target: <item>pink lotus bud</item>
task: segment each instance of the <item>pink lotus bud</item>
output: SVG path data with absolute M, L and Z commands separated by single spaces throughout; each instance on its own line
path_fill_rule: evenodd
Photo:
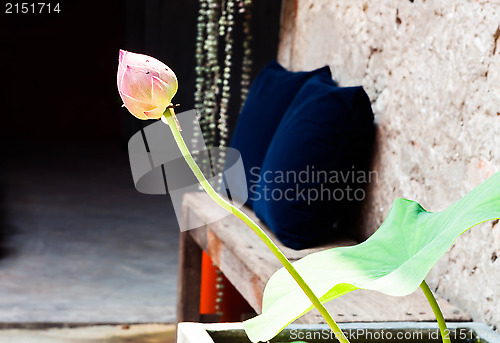
M 170 104 L 172 98 L 176 93 L 178 86 L 177 78 L 172 70 L 163 63 L 154 58 L 145 55 L 128 52 L 129 51 L 120 50 L 117 78 L 118 90 L 125 107 L 136 117 L 143 120 L 160 118 Z

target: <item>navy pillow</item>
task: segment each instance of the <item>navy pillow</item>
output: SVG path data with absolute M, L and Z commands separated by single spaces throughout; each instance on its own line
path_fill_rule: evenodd
M 254 195 L 252 191 L 253 185 L 257 182 L 263 161 L 270 143 L 281 120 L 290 104 L 301 87 L 308 79 L 315 75 L 323 75 L 330 78 L 331 74 L 328 66 L 307 72 L 291 72 L 282 67 L 277 61 L 272 61 L 262 69 L 254 81 L 250 89 L 246 100 L 239 117 L 232 139 L 230 147 L 236 149 L 240 152 L 244 167 L 246 179 L 246 185 L 241 184 L 241 188 L 246 188 L 245 192 L 232 187 L 231 192 L 231 198 L 243 199 L 239 193 L 245 194 L 247 189 L 249 197 L 246 204 L 252 207 Z M 225 170 L 235 161 L 228 156 Z
M 345 215 L 364 198 L 363 180 L 358 177 L 362 173 L 367 173 L 371 153 L 374 130 L 373 115 L 369 98 L 361 87 L 340 88 L 328 77 L 318 75 L 308 80 L 300 90 L 279 125 L 265 158 L 257 185 L 258 194 L 254 203 L 254 210 L 257 216 L 262 219 L 286 246 L 296 249 L 307 248 L 324 242 L 338 235 L 333 225 L 342 225 Z

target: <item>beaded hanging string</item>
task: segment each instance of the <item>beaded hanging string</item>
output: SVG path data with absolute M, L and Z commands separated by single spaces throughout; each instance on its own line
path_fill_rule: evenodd
M 226 156 L 224 148 L 228 143 L 228 129 L 227 125 L 231 95 L 230 81 L 233 69 L 233 47 L 234 43 L 233 32 L 235 24 L 236 6 L 239 14 L 243 16 L 242 27 L 244 37 L 242 43 L 241 95 L 241 108 L 249 91 L 252 64 L 250 43 L 252 39 L 250 28 L 252 0 L 199 0 L 200 4 L 197 27 L 196 52 L 196 74 L 195 107 L 197 114 L 196 120 L 200 125 L 206 146 L 209 149 L 217 145 L 221 148 L 217 161 L 212 164 L 207 156 L 198 161 L 202 170 L 218 173 L 223 170 Z M 216 312 L 222 316 L 221 305 L 224 299 L 224 287 L 222 273 L 218 271 L 216 286 Z M 200 150 L 202 141 L 194 133 L 193 146 Z M 220 45 L 224 47 L 222 54 L 224 59 L 222 73 L 219 65 Z
M 208 0 L 199 0 L 199 12 L 197 22 L 196 55 L 196 65 L 195 72 L 196 70 L 195 91 L 194 97 L 195 103 L 195 108 L 197 115 L 196 119 L 193 125 L 197 125 L 199 122 L 203 129 L 203 121 L 202 117 L 204 113 L 204 98 L 205 90 L 208 85 L 208 79 L 205 77 L 208 72 L 206 65 L 205 42 L 207 38 L 207 28 Z M 200 149 L 200 137 L 198 137 L 199 132 L 195 130 L 192 143 L 196 150 Z
M 207 16 L 208 21 L 206 25 L 207 37 L 205 42 L 206 60 L 207 74 L 206 72 L 207 81 L 207 85 L 204 96 L 203 102 L 204 108 L 204 112 L 202 129 L 204 134 L 205 142 L 208 148 L 214 147 L 216 142 L 216 119 L 218 111 L 218 103 L 217 98 L 219 93 L 220 77 L 220 68 L 218 58 L 219 40 L 218 31 L 220 12 L 220 8 L 218 0 L 208 0 L 208 7 Z
M 218 125 L 220 154 L 215 168 L 217 172 L 223 171 L 226 154 L 224 148 L 227 146 L 228 132 L 227 124 L 229 105 L 231 94 L 230 84 L 232 64 L 233 38 L 233 30 L 235 19 L 234 17 L 235 5 L 233 0 L 228 0 L 223 2 L 224 7 L 223 8 L 221 19 L 219 23 L 219 36 L 225 36 L 224 61 L 224 67 L 222 75 L 222 90 L 220 99 Z
M 197 112 L 197 120 L 200 124 L 204 140 L 207 148 L 219 146 L 221 152 L 216 161 L 211 164 L 207 158 L 203 158 L 200 164 L 204 170 L 212 169 L 212 172 L 217 173 L 223 170 L 226 155 L 223 148 L 228 145 L 228 129 L 227 124 L 230 104 L 231 92 L 230 84 L 233 67 L 233 50 L 234 42 L 233 33 L 236 11 L 243 16 L 242 24 L 243 36 L 242 46 L 241 93 L 241 106 L 248 93 L 252 63 L 250 46 L 252 38 L 250 31 L 251 10 L 252 0 L 200 0 L 200 5 L 197 28 L 196 53 L 196 77 L 195 108 Z M 200 138 L 195 136 L 192 141 L 196 147 L 200 146 Z
M 253 38 L 251 32 L 250 28 L 252 15 L 251 9 L 252 5 L 252 0 L 239 0 L 239 12 L 244 14 L 243 29 L 244 38 L 243 41 L 243 58 L 242 63 L 241 84 L 241 102 L 240 111 L 245 101 L 249 91 L 250 85 L 250 74 L 252 70 L 252 66 L 253 62 L 251 56 L 252 52 L 251 47 L 251 42 Z
M 219 93 L 220 75 L 220 67 L 218 61 L 218 23 L 220 15 L 220 8 L 217 0 L 200 0 L 200 5 L 197 28 L 196 55 L 196 75 L 195 107 L 197 114 L 197 120 L 200 125 L 206 147 L 209 149 L 215 146 L 217 138 L 216 125 L 216 120 L 218 111 L 217 98 Z M 209 157 L 204 153 L 198 162 L 202 170 L 209 175 L 214 172 Z M 193 136 L 193 145 L 199 149 L 201 146 L 200 137 Z

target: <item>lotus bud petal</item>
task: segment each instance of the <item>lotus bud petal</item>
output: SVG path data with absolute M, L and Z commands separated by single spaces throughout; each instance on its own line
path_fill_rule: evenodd
M 117 76 L 117 84 L 119 93 L 123 101 L 125 107 L 136 117 L 143 120 L 160 118 L 170 104 L 172 98 L 177 91 L 178 87 L 177 79 L 173 71 L 163 63 L 152 57 L 120 50 L 118 71 Z

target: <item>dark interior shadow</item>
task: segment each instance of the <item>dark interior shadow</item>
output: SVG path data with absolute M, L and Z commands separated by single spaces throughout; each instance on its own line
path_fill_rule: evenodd
M 10 238 L 14 233 L 15 229 L 9 224 L 6 211 L 5 194 L 4 175 L 3 168 L 0 171 L 0 260 L 10 256 L 14 254 L 14 250 L 10 242 Z

